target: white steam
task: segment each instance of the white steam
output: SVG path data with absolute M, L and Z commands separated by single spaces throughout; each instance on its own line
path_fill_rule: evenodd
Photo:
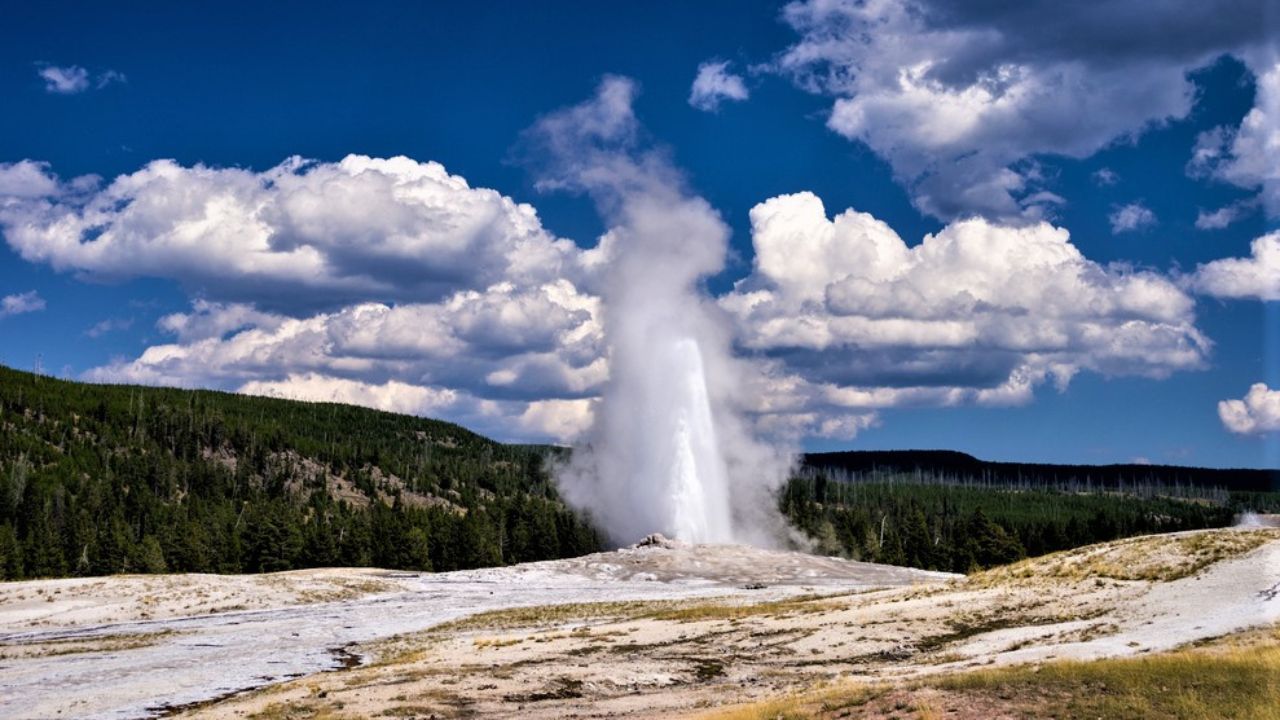
M 789 469 L 791 455 L 758 440 L 746 419 L 741 396 L 756 368 L 733 356 L 728 323 L 700 285 L 703 279 L 723 269 L 729 230 L 708 202 L 685 191 L 682 178 L 659 151 L 637 151 L 639 128 L 632 111 L 635 85 L 625 78 L 609 77 L 592 100 L 541 119 L 528 135 L 547 171 L 539 185 L 587 192 L 594 198 L 611 226 L 599 248 L 606 264 L 600 277 L 605 333 L 609 347 L 610 375 L 585 443 L 575 449 L 572 460 L 557 473 L 561 491 L 570 503 L 589 512 L 615 543 L 627 543 L 654 532 L 692 542 L 743 542 L 772 546 L 783 536 L 785 528 L 773 495 Z

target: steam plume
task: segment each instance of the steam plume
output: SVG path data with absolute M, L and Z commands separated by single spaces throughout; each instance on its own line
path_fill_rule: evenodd
M 691 542 L 744 542 L 771 546 L 786 527 L 775 507 L 773 492 L 786 475 L 791 456 L 757 439 L 739 402 L 753 366 L 733 356 L 727 321 L 701 287 L 702 279 L 723 269 L 729 230 L 708 202 L 686 191 L 683 178 L 660 150 L 640 150 L 640 128 L 632 111 L 635 83 L 625 78 L 607 77 L 593 99 L 542 118 L 525 137 L 544 169 L 538 186 L 590 193 L 610 226 L 598 249 L 605 259 L 599 291 L 604 303 L 605 336 L 609 345 L 610 375 L 586 440 L 557 475 L 561 490 L 571 504 L 589 511 L 615 542 L 626 543 L 656 531 Z

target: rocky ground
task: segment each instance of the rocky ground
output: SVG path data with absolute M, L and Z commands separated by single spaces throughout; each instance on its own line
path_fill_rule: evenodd
M 139 716 L 151 710 L 191 717 L 331 718 L 364 717 L 682 717 L 716 712 L 724 706 L 839 683 L 908 680 L 1008 665 L 1152 654 L 1280 621 L 1280 530 L 1258 527 L 1131 539 L 1038 558 L 965 578 L 749 548 L 665 543 L 564 561 L 466 573 L 422 575 L 363 570 L 327 570 L 248 578 L 131 578 L 0 585 L 0 715 L 19 717 Z M 223 612 L 192 601 L 216 586 L 221 601 L 246 607 Z M 130 602 L 131 593 L 140 593 L 151 602 Z

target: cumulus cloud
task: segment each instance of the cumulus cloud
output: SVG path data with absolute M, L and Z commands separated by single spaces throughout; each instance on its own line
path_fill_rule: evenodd
M 1138 201 L 1121 206 L 1116 207 L 1108 217 L 1113 235 L 1150 228 L 1157 224 L 1157 218 L 1154 212 Z
M 1036 386 L 1050 379 L 1063 388 L 1078 371 L 1158 377 L 1203 366 L 1211 343 L 1194 325 L 1194 300 L 1166 276 L 1118 265 L 1103 266 L 1086 259 L 1070 241 L 1067 231 L 1044 223 L 1015 228 L 977 219 L 955 222 L 911 248 L 884 222 L 852 209 L 828 219 L 821 200 L 809 192 L 772 198 L 751 210 L 755 258 L 753 272 L 719 302 L 739 323 L 739 343 L 770 358 L 790 381 L 771 388 L 778 411 L 803 412 L 821 408 L 880 408 L 904 405 L 1011 404 L 1029 401 Z
M 0 226 L 10 247 L 25 259 L 89 277 L 118 278 L 145 276 L 175 279 L 200 296 L 213 301 L 245 301 L 276 309 L 332 307 L 360 300 L 433 301 L 461 288 L 482 288 L 504 279 L 528 285 L 576 275 L 580 252 L 571 241 L 555 238 L 542 227 L 534 209 L 488 189 L 473 188 L 435 162 L 421 163 L 402 157 L 383 159 L 352 155 L 337 163 L 313 163 L 295 157 L 263 172 L 235 168 L 187 167 L 162 159 L 100 187 L 79 179 L 63 183 L 44 166 L 30 161 L 0 168 Z
M 463 390 L 484 398 L 517 398 L 580 397 L 589 395 L 607 374 L 600 356 L 596 299 L 579 293 L 565 280 L 521 291 L 503 283 L 482 291 L 463 291 L 439 303 L 395 305 L 360 303 L 336 311 L 297 318 L 258 311 L 236 304 L 197 303 L 191 312 L 162 317 L 159 327 L 176 335 L 179 341 L 150 347 L 134 360 L 123 360 L 89 371 L 90 379 L 188 386 L 230 387 L 257 378 L 279 378 L 292 374 L 318 373 L 382 382 L 393 377 Z
M 1009 228 L 984 220 L 956 222 L 912 248 L 879 219 L 849 210 L 830 220 L 817 197 L 805 194 L 775 198 L 752 210 L 755 271 L 715 304 L 702 296 L 698 279 L 723 267 L 727 229 L 713 208 L 691 192 L 665 150 L 647 146 L 632 109 L 637 86 L 625 78 L 606 78 L 593 100 L 543 117 L 523 140 L 528 156 L 537 158 L 537 187 L 591 194 L 611 228 L 594 247 L 582 248 L 543 229 L 534 208 L 450 174 L 438 163 L 353 155 L 333 164 L 292 159 L 266 170 L 188 166 L 161 159 L 107 182 L 93 177 L 61 179 L 45 164 L 29 161 L 0 165 L 0 232 L 24 259 L 89 278 L 161 277 L 180 282 L 193 297 L 191 308 L 158 321 L 166 341 L 88 372 L 89 379 L 205 387 L 349 402 L 442 416 L 508 437 L 572 439 L 601 419 L 598 398 L 612 379 L 601 296 L 657 313 L 651 290 L 677 284 L 667 308 L 680 323 L 698 323 L 710 393 L 754 424 L 734 431 L 849 438 L 879 421 L 878 409 L 907 405 L 1026 403 L 1043 382 L 1065 386 L 1077 371 L 1158 376 L 1202 365 L 1210 343 L 1195 329 L 1192 300 L 1162 275 L 1118 266 L 1100 266 L 1082 257 L 1062 230 L 1044 222 Z M 1018 197 L 1020 208 L 1052 208 L 1063 199 L 1040 190 Z M 749 363 L 722 352 L 730 342 L 751 352 Z M 619 271 L 643 278 L 626 298 Z M 631 250 L 640 243 L 659 253 L 661 264 Z M 614 340 L 646 344 L 644 332 Z
M 345 398 L 388 409 L 395 382 L 412 388 L 409 404 L 510 437 L 573 438 L 599 419 L 595 402 L 611 377 L 601 295 L 617 291 L 622 249 L 637 238 L 671 237 L 680 272 L 651 272 L 653 265 L 636 265 L 654 283 L 683 283 L 723 267 L 725 228 L 712 207 L 692 194 L 662 148 L 644 148 L 632 107 L 635 84 L 612 77 L 593 101 L 543 118 L 526 144 L 542 157 L 538 185 L 592 194 L 613 228 L 586 250 L 543 229 L 533 208 L 469 183 L 435 163 L 351 156 L 335 164 L 290 160 L 266 171 L 181 165 L 161 160 L 105 183 L 95 178 L 61 180 L 44 164 L 28 161 L 0 166 L 0 225 L 11 248 L 28 260 L 94 278 L 155 276 L 181 281 L 194 296 L 190 310 L 161 317 L 157 327 L 170 339 L 87 372 L 89 379 L 285 393 L 319 399 Z M 728 376 L 755 429 L 785 436 L 849 437 L 879 421 L 877 410 L 905 405 L 1004 404 L 1027 402 L 1046 381 L 1065 386 L 1078 371 L 1159 376 L 1202 365 L 1210 343 L 1195 329 L 1192 300 L 1168 279 L 1155 273 L 1091 263 L 1070 243 L 1065 230 L 1043 223 L 1011 228 L 980 219 L 953 223 L 913 248 L 877 218 L 849 210 L 830 220 L 816 196 L 801 194 L 771 199 L 752 210 L 755 269 L 713 308 L 732 318 L 733 343 L 751 352 L 750 368 L 735 360 L 708 372 L 715 393 L 728 393 Z M 1195 289 L 1222 294 L 1225 281 L 1269 283 L 1270 254 L 1261 244 L 1252 259 L 1212 263 L 1196 273 Z M 708 314 L 707 327 L 728 327 Z
M 698 109 L 709 112 L 715 112 L 723 101 L 746 101 L 750 96 L 742 76 L 728 71 L 730 62 L 713 60 L 700 64 L 690 92 L 689 104 Z
M 593 399 L 553 399 L 529 402 L 517 421 L 528 432 L 565 441 L 571 441 L 580 438 L 591 427 L 597 402 Z
M 1280 232 L 1274 232 L 1255 239 L 1251 244 L 1251 256 L 1246 258 L 1225 258 L 1200 265 L 1186 282 L 1190 287 L 1203 294 L 1224 298 L 1270 300 L 1280 300 Z
M 1277 49 L 1267 55 L 1270 60 L 1259 60 L 1251 64 L 1257 78 L 1256 103 L 1237 128 L 1219 127 L 1201 134 L 1197 140 L 1188 169 L 1193 176 L 1211 177 L 1242 187 L 1259 191 L 1255 202 L 1260 203 L 1270 217 L 1280 217 L 1280 61 L 1276 60 Z M 1237 216 L 1233 214 L 1219 218 L 1227 224 Z
M 1263 383 L 1254 383 L 1243 399 L 1232 399 L 1219 402 L 1218 407 L 1219 416 L 1224 426 L 1231 432 L 1241 434 L 1255 434 L 1280 432 L 1280 390 L 1273 390 Z
M 0 318 L 15 315 L 39 311 L 45 309 L 47 303 L 33 290 L 22 293 L 6 295 L 0 298 Z
M 785 438 L 817 437 L 838 440 L 853 440 L 862 430 L 880 425 L 880 415 L 875 412 L 848 412 L 832 408 L 822 408 L 809 411 L 789 412 L 780 412 L 762 415 L 758 423 L 762 429 L 775 436 Z
M 752 209 L 755 270 L 717 303 L 734 321 L 735 343 L 753 354 L 753 371 L 717 369 L 742 380 L 737 387 L 758 430 L 785 437 L 818 436 L 848 438 L 880 421 L 877 410 L 907 405 L 1014 404 L 1031 401 L 1036 387 L 1049 381 L 1063 388 L 1078 371 L 1158 377 L 1202 366 L 1211 343 L 1195 328 L 1193 301 L 1168 278 L 1155 273 L 1093 263 L 1079 253 L 1064 230 L 1045 224 L 1010 228 L 979 220 L 957 222 L 910 248 L 887 224 L 869 215 L 849 210 L 829 220 L 818 197 L 805 193 L 775 198 Z M 426 389 L 410 397 L 458 398 L 429 406 L 454 420 L 469 419 L 504 434 L 571 440 L 596 418 L 595 400 L 610 376 L 600 299 L 592 288 L 603 282 L 593 277 L 582 288 L 564 278 L 531 284 L 502 280 L 482 288 L 464 288 L 431 302 L 362 301 L 330 310 L 301 312 L 264 309 L 254 304 L 196 299 L 190 311 L 164 316 L 157 325 L 174 340 L 90 371 L 89 379 L 253 390 L 315 399 L 350 398 L 385 409 L 388 382 Z M 701 200 L 685 199 L 630 219 L 575 262 L 577 268 L 598 268 L 617 264 L 617 243 L 658 216 L 694 228 L 707 217 L 706 231 L 724 232 Z M 1197 277 L 1214 288 L 1219 270 L 1202 269 Z M 608 177 L 634 193 L 639 180 Z M 590 172 L 561 182 L 604 181 Z M 699 267 L 712 268 L 722 256 L 713 251 Z M 671 215 L 684 202 L 689 215 Z M 1272 277 L 1259 268 L 1249 278 Z
M 945 220 L 980 214 L 1007 219 L 1043 217 L 1020 201 L 1036 189 L 1037 178 L 1027 170 L 1029 160 L 1044 153 L 1083 159 L 1118 139 L 1136 136 L 1155 124 L 1187 116 L 1196 95 L 1186 72 L 1206 65 L 1224 53 L 1236 53 L 1257 69 L 1259 50 L 1276 43 L 1266 0 L 1235 0 L 1229 10 L 1192 0 L 1153 3 L 1125 0 L 1098 5 L 1039 0 L 1020 3 L 958 3 L 947 0 L 806 0 L 786 5 L 782 17 L 801 37 L 771 64 L 807 90 L 835 97 L 827 125 L 842 136 L 862 142 L 888 161 L 920 210 Z
M 377 407 L 437 412 L 508 437 L 571 439 L 585 424 L 583 405 L 607 378 L 595 285 L 607 248 L 585 249 L 544 230 L 533 208 L 449 174 L 438 163 L 350 156 L 337 163 L 311 163 L 294 158 L 266 171 L 181 165 L 161 160 L 105 183 L 96 178 L 59 179 L 46 164 L 29 161 L 0 165 L 0 232 L 21 257 L 88 278 L 161 277 L 181 282 L 194 297 L 190 310 L 163 316 L 156 326 L 172 339 L 87 372 L 88 379 L 240 390 L 319 399 L 343 398 Z M 117 327 L 109 321 L 89 330 L 94 337 Z M 402 389 L 411 399 L 395 406 L 390 398 Z
M 250 380 L 239 387 L 237 391 L 246 394 L 318 402 L 330 402 L 359 405 L 397 413 L 422 415 L 439 414 L 458 401 L 458 393 L 451 390 L 417 386 L 393 380 L 375 384 L 311 373 L 289 375 L 281 380 L 269 381 Z
M 583 402 L 593 396 L 609 374 L 601 345 L 598 299 L 582 293 L 566 280 L 521 289 L 506 281 L 482 290 L 462 290 L 436 303 L 389 304 L 368 302 L 299 317 L 263 311 L 246 304 L 195 301 L 190 312 L 170 314 L 159 320 L 158 328 L 173 336 L 173 341 L 150 346 L 135 358 L 117 360 L 86 372 L 87 380 L 226 389 L 302 399 L 357 403 L 387 410 L 440 415 L 504 437 L 571 440 L 585 425 Z
M 0 163 L 0 212 L 7 206 L 14 206 L 59 194 L 61 189 L 56 179 L 49 174 L 47 164 L 24 160 L 14 163 Z
M 198 299 L 192 302 L 193 313 L 175 313 L 164 316 L 157 323 L 158 328 L 177 337 L 179 341 L 188 342 L 212 338 L 222 339 L 234 331 L 252 328 L 272 330 L 279 326 L 286 317 L 260 311 L 251 305 L 240 303 L 219 303 Z

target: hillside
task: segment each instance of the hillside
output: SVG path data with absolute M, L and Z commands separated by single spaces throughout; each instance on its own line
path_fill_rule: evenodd
M 1070 465 L 984 461 L 962 452 L 943 450 L 894 450 L 890 451 L 843 451 L 806 454 L 804 461 L 808 467 L 857 475 L 916 473 L 978 483 L 1018 483 L 1026 485 L 1071 485 L 1116 488 L 1147 484 L 1167 486 L 1189 486 L 1238 492 L 1280 492 L 1280 469 L 1226 469 L 1144 464 Z
M 206 391 L 74 383 L 0 367 L 0 578 L 171 571 L 236 573 L 338 565 L 447 570 L 580 555 L 601 547 L 595 531 L 560 502 L 543 465 L 546 448 L 503 445 L 452 424 L 337 404 L 307 403 Z
M 64 381 L 0 367 L 0 579 L 162 572 L 250 573 L 313 567 L 358 566 L 445 571 L 582 555 L 603 548 L 601 534 L 560 501 L 546 465 L 554 447 L 500 444 L 454 424 L 339 404 L 301 402 L 199 390 L 97 385 Z M 967 481 L 940 461 L 967 455 L 930 453 L 841 453 L 811 455 L 779 494 L 780 509 L 814 541 L 807 549 L 853 559 L 957 572 L 1120 537 L 1227 525 L 1239 509 L 1280 505 L 1280 495 L 1241 498 L 1225 490 L 1146 483 L 1140 493 L 1099 484 L 1078 487 L 1042 482 Z

